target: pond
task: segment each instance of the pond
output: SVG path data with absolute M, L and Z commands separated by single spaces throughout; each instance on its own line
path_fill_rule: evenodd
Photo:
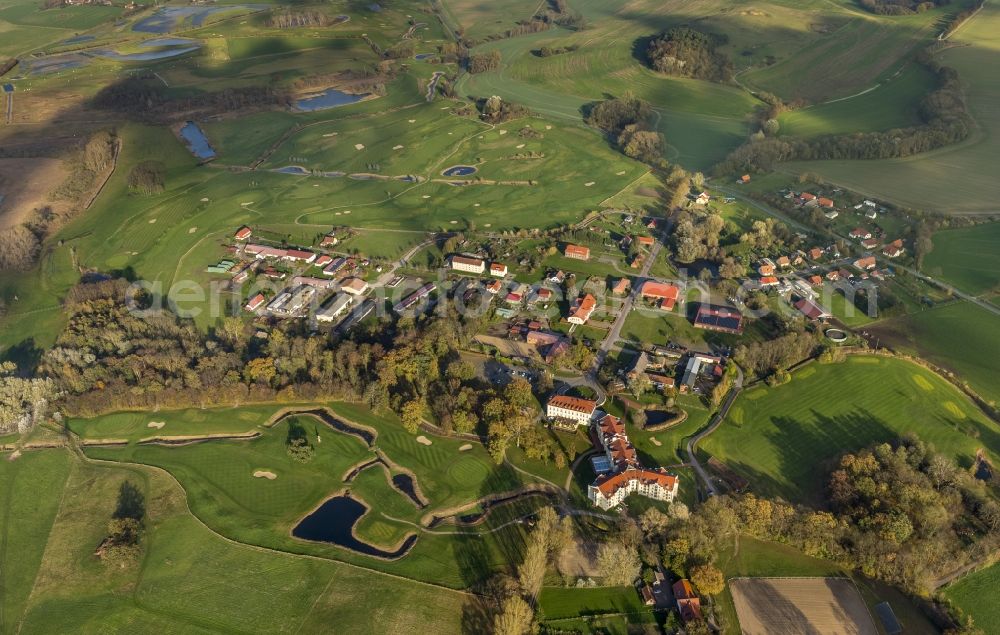
M 253 4 L 245 5 L 230 5 L 210 7 L 189 6 L 185 7 L 165 7 L 160 9 L 153 14 L 136 22 L 132 27 L 132 31 L 151 33 L 167 33 L 180 26 L 186 19 L 190 18 L 190 24 L 194 27 L 200 27 L 208 17 L 218 13 L 245 9 L 254 10 L 268 9 L 267 5 Z
M 204 133 L 196 123 L 189 121 L 180 129 L 180 134 L 191 152 L 200 159 L 205 160 L 215 158 L 216 154 Z
M 468 176 L 477 172 L 477 168 L 472 166 L 462 165 L 456 165 L 458 166 L 453 166 L 443 171 L 442 175 L 447 177 L 464 176 Z
M 427 59 L 434 58 L 436 54 L 430 53 L 421 53 L 423 54 L 418 54 L 414 56 L 414 59 L 420 61 Z
M 289 412 L 277 422 L 283 421 L 285 418 L 303 415 L 307 415 L 315 417 L 338 431 L 360 438 L 367 446 L 371 447 L 374 443 L 376 436 L 373 432 L 349 424 L 332 416 L 325 409 L 313 409 Z
M 646 425 L 658 425 L 664 423 L 670 419 L 672 414 L 664 410 L 645 410 L 646 420 Z
M 274 169 L 273 171 L 279 173 L 285 174 L 302 175 L 309 175 L 310 171 L 303 167 L 299 166 L 286 166 Z
M 415 534 L 407 537 L 401 546 L 394 551 L 383 550 L 357 539 L 352 532 L 354 527 L 368 510 L 364 504 L 348 495 L 340 495 L 328 499 L 313 512 L 301 520 L 292 531 L 293 536 L 306 540 L 330 543 L 366 555 L 388 559 L 397 559 L 407 554 L 418 539 Z
M 336 89 L 331 88 L 319 93 L 296 101 L 295 106 L 297 110 L 309 112 L 317 111 L 356 103 L 368 97 L 369 93 L 361 94 L 352 94 Z

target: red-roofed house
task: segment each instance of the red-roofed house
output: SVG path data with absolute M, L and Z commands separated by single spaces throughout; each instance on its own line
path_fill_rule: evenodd
M 808 203 L 814 201 L 817 197 L 813 194 L 808 192 L 804 192 L 799 196 L 804 202 Z
M 247 304 L 245 306 L 245 310 L 249 312 L 256 312 L 264 303 L 266 299 L 262 293 L 255 294 L 255 296 L 248 300 Z
M 775 269 L 773 265 L 767 264 L 762 264 L 758 269 L 758 273 L 762 276 L 770 276 L 775 273 Z
M 599 476 L 588 488 L 588 497 L 593 504 L 603 510 L 608 510 L 618 505 L 630 494 L 635 493 L 655 500 L 672 501 L 678 492 L 678 479 L 661 469 L 628 468 L 617 473 Z
M 650 280 L 643 283 L 641 290 L 641 294 L 643 298 L 657 300 L 660 302 L 660 308 L 667 310 L 672 310 L 679 296 L 680 289 L 675 285 Z
M 822 277 L 818 275 L 811 275 L 808 280 L 811 285 L 816 286 L 821 285 L 823 281 Z
M 636 239 L 639 245 L 643 247 L 652 247 L 654 243 L 653 237 L 649 236 L 637 236 Z
M 905 252 L 902 239 L 898 239 L 886 245 L 883 249 L 883 254 L 888 257 L 893 258 L 900 256 Z
M 862 247 L 869 250 L 874 249 L 878 246 L 879 243 L 877 239 L 871 238 L 861 241 Z
M 548 288 L 544 287 L 539 287 L 535 292 L 535 301 L 545 303 L 551 301 L 553 294 L 552 290 Z
M 490 275 L 502 278 L 508 274 L 508 268 L 506 264 L 494 262 L 490 264 Z
M 821 258 L 823 254 L 823 250 L 817 247 L 811 248 L 808 254 L 810 259 L 817 260 Z
M 775 286 L 779 284 L 778 278 L 774 276 L 765 276 L 760 279 L 759 283 L 762 288 L 767 288 Z
M 589 247 L 570 244 L 565 246 L 564 254 L 566 257 L 580 260 L 589 260 L 590 256 L 590 251 Z
M 791 261 L 789 257 L 785 256 L 780 256 L 776 261 L 777 266 L 783 268 L 791 266 Z
M 314 263 L 314 265 L 319 267 L 323 267 L 332 262 L 333 258 L 329 255 L 323 254 L 318 257 Z
M 578 424 L 588 424 L 597 408 L 596 402 L 590 400 L 564 395 L 556 395 L 549 399 L 546 408 L 546 416 L 550 419 L 557 419 L 574 421 Z
M 866 240 L 872 238 L 872 234 L 869 230 L 859 227 L 852 230 L 849 234 L 850 238 L 858 240 Z
M 320 244 L 321 247 L 333 246 L 337 245 L 339 241 L 335 234 L 331 232 L 323 237 Z
M 282 258 L 289 261 L 302 261 L 307 263 L 311 263 L 318 257 L 315 253 L 310 251 L 294 249 L 287 249 Z
M 740 182 L 743 183 L 749 183 L 751 179 L 751 177 L 749 174 L 745 174 L 740 177 Z
M 502 288 L 503 284 L 500 280 L 494 280 L 486 284 L 486 288 L 488 292 L 494 295 L 498 294 Z
M 866 270 L 870 270 L 876 268 L 876 260 L 874 256 L 866 256 L 858 259 L 854 261 L 853 265 L 859 269 Z
M 817 199 L 818 206 L 830 209 L 834 208 L 835 204 L 832 200 L 828 198 L 821 197 Z
M 588 321 L 596 307 L 597 302 L 593 295 L 587 294 L 583 297 L 577 299 L 570 311 L 567 321 L 573 324 L 582 325 Z
M 613 294 L 618 295 L 623 295 L 627 293 L 630 287 L 631 283 L 629 278 L 620 278 L 615 284 L 612 289 Z
M 485 272 L 485 262 L 478 258 L 459 255 L 455 255 L 450 258 L 450 265 L 453 270 L 461 271 L 470 273 L 481 274 Z
M 702 612 L 700 606 L 700 599 L 694 594 L 693 587 L 687 579 L 681 579 L 673 585 L 673 594 L 676 600 L 677 608 L 683 622 L 685 623 L 702 619 Z
M 807 298 L 802 298 L 795 303 L 794 307 L 802 313 L 806 317 L 812 320 L 819 320 L 828 318 L 830 315 L 825 309 L 814 301 Z
M 248 240 L 252 235 L 252 229 L 247 226 L 241 226 L 234 235 L 234 240 Z

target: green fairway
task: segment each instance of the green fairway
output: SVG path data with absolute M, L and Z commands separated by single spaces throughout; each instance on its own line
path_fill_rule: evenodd
M 35 510 L 51 509 L 51 513 L 31 515 L 35 529 L 21 528 L 16 537 L 22 560 L 18 568 L 3 567 L 8 576 L 30 563 L 38 570 L 20 584 L 24 594 L 31 590 L 30 602 L 5 612 L 3 630 L 26 633 L 130 631 L 176 633 L 227 632 L 314 632 L 325 630 L 332 621 L 348 621 L 356 633 L 380 633 L 401 628 L 403 623 L 429 633 L 455 633 L 464 610 L 476 602 L 464 593 L 423 585 L 326 560 L 318 560 L 240 545 L 217 536 L 188 513 L 180 487 L 161 471 L 83 463 L 61 450 L 47 450 L 18 459 L 27 465 L 57 459 L 72 471 L 66 483 L 35 479 Z M 137 485 L 146 495 L 147 517 L 143 561 L 122 569 L 109 568 L 91 554 L 104 535 L 120 484 L 126 479 Z M 19 599 L 20 594 L 4 594 L 8 602 Z M 37 551 L 37 557 L 22 558 Z
M 700 447 L 746 477 L 754 491 L 762 495 L 780 496 L 789 501 L 819 503 L 826 478 L 839 456 L 878 441 L 890 441 L 911 432 L 963 465 L 971 465 L 977 449 L 984 447 L 994 457 L 1000 457 L 1000 426 L 985 417 L 967 398 L 945 380 L 919 366 L 903 360 L 866 356 L 853 356 L 843 363 L 827 365 L 813 364 L 793 373 L 791 383 L 773 389 L 761 385 L 743 393 L 722 426 L 702 443 Z
M 1000 317 L 968 302 L 962 301 L 918 312 L 905 317 L 884 321 L 867 329 L 887 345 L 908 353 L 924 357 L 936 364 L 957 373 L 959 379 L 965 381 L 985 399 L 994 403 L 1000 401 L 1000 386 L 996 381 L 1000 368 Z
M 992 596 L 1000 582 L 1000 563 L 976 572 L 966 575 L 944 589 L 944 595 L 974 619 L 975 625 L 985 633 L 991 633 L 1000 632 L 1000 603 L 983 600 Z
M 956 69 L 966 89 L 968 106 L 979 127 L 962 143 L 906 158 L 874 161 L 804 161 L 785 164 L 782 169 L 793 173 L 812 172 L 829 181 L 863 194 L 917 209 L 928 209 L 944 213 L 994 213 L 1000 193 L 1000 184 L 992 167 L 1000 145 L 1000 111 L 995 106 L 1000 96 L 1000 75 L 994 72 L 1000 43 L 1000 6 L 987 2 L 982 10 L 962 27 L 950 40 L 956 45 L 937 55 L 941 62 Z
M 946 281 L 967 293 L 976 295 L 995 290 L 1000 286 L 1000 223 L 989 223 L 965 228 L 941 231 L 933 236 L 933 250 L 925 257 L 923 271 L 928 274 Z
M 910 64 L 877 88 L 861 95 L 788 112 L 779 117 L 782 134 L 808 138 L 828 134 L 847 134 L 858 132 L 878 131 L 920 124 L 917 107 L 921 99 L 934 88 L 933 76 L 922 65 Z
M 355 527 L 357 537 L 384 549 L 395 549 L 425 514 L 469 503 L 488 494 L 515 490 L 530 479 L 506 466 L 496 467 L 481 444 L 460 452 L 460 439 L 435 438 L 430 446 L 420 444 L 397 423 L 374 415 L 362 407 L 338 403 L 338 413 L 379 433 L 375 444 L 392 462 L 415 473 L 418 488 L 430 502 L 429 509 L 421 510 L 389 483 L 387 471 L 377 466 L 365 470 L 349 483 L 343 480 L 352 467 L 376 457 L 359 439 L 336 431 L 310 417 L 297 417 L 315 448 L 315 457 L 308 463 L 295 462 L 284 450 L 289 423 L 285 421 L 252 440 L 217 440 L 179 448 L 160 445 L 131 445 L 126 447 L 86 448 L 87 456 L 121 462 L 147 464 L 166 469 L 184 486 L 192 512 L 215 531 L 239 542 L 344 561 L 458 588 L 488 573 L 489 568 L 503 562 L 507 540 L 516 539 L 521 530 L 515 525 L 496 534 L 484 534 L 489 540 L 473 535 L 465 537 L 423 532 L 410 553 L 396 562 L 379 560 L 321 542 L 309 542 L 293 538 L 289 533 L 299 520 L 329 496 L 345 489 L 373 508 Z M 462 565 L 463 554 L 475 544 L 485 568 L 467 572 Z M 95 420 L 97 429 L 128 427 L 125 414 Z M 208 413 L 206 427 L 225 419 L 229 410 Z M 168 422 L 162 433 L 185 413 L 159 417 Z M 253 477 L 256 470 L 276 474 L 273 480 Z M 86 430 L 87 422 L 75 422 L 72 427 Z M 258 419 L 263 411 L 256 408 L 249 419 Z
M 644 605 L 636 589 L 632 587 L 566 588 L 556 587 L 544 587 L 539 600 L 539 605 L 547 620 L 554 620 L 552 626 L 557 627 L 559 620 L 584 616 L 594 616 L 604 614 L 627 614 L 631 623 L 646 623 L 654 621 L 654 615 L 650 609 Z

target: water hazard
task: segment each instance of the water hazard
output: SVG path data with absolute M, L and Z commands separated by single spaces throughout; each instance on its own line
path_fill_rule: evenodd
M 381 549 L 360 540 L 353 535 L 353 528 L 368 510 L 363 503 L 347 495 L 341 495 L 330 498 L 302 520 L 292 531 L 293 536 L 306 540 L 330 543 L 366 555 L 388 559 L 397 559 L 405 555 L 411 550 L 417 539 L 416 535 L 409 536 L 398 549 L 391 551 Z

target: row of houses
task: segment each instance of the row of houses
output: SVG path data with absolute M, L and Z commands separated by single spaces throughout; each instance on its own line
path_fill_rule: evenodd
M 484 274 L 487 269 L 486 261 L 479 258 L 463 255 L 452 255 L 449 259 L 449 265 L 451 269 L 458 271 L 480 275 Z M 500 278 L 505 278 L 508 274 L 508 268 L 506 264 L 495 262 L 489 263 L 489 271 L 490 275 Z

